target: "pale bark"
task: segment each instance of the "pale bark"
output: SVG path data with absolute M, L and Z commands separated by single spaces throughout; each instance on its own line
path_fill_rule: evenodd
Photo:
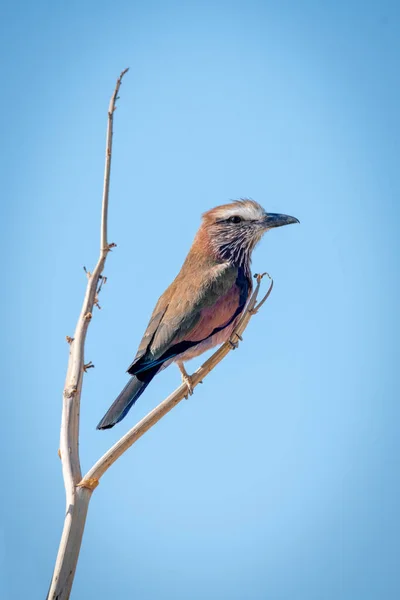
M 70 345 L 70 351 L 63 397 L 60 443 L 60 454 L 66 497 L 66 510 L 65 521 L 53 575 L 48 594 L 48 600 L 67 600 L 70 595 L 82 538 L 88 506 L 93 486 L 78 486 L 81 476 L 79 453 L 79 421 L 80 403 L 84 366 L 84 348 L 87 331 L 97 297 L 98 286 L 111 245 L 107 241 L 107 223 L 109 188 L 112 147 L 113 121 L 115 105 L 122 79 L 128 70 L 124 70 L 118 79 L 109 105 L 108 114 L 105 167 L 101 219 L 100 254 L 93 273 L 88 273 L 88 282 L 84 300 L 73 338 L 68 338 Z
M 100 255 L 93 273 L 87 272 L 88 280 L 84 301 L 73 338 L 66 337 L 71 346 L 63 397 L 60 443 L 60 453 L 66 497 L 66 515 L 54 571 L 47 598 L 49 600 L 67 600 L 70 596 L 84 530 L 90 498 L 101 477 L 114 462 L 134 443 L 187 395 L 187 386 L 185 382 L 138 423 L 101 457 L 82 479 L 79 454 L 79 416 L 83 374 L 91 364 L 84 365 L 84 345 L 94 306 L 98 303 L 98 293 L 101 287 L 102 274 L 108 252 L 114 245 L 107 242 L 107 222 L 113 127 L 113 117 L 119 89 L 127 68 L 119 77 L 109 104 L 103 196 L 101 218 Z M 228 353 L 235 348 L 250 320 L 269 296 L 273 286 L 272 279 L 267 293 L 257 305 L 257 297 L 263 275 L 258 275 L 256 287 L 238 324 L 229 342 L 222 345 L 190 378 L 193 389 L 202 381 Z

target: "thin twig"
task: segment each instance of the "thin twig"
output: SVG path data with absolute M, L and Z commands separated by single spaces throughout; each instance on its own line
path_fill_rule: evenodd
M 83 487 L 87 487 L 87 482 L 91 482 L 90 485 L 98 481 L 116 460 L 146 432 L 179 403 L 187 394 L 187 386 L 184 382 L 169 396 L 155 408 L 151 411 L 107 451 L 85 475 L 79 485 Z M 191 383 L 193 388 L 202 383 L 205 378 L 226 355 L 233 349 L 229 342 L 225 342 L 191 377 Z M 250 320 L 253 315 L 263 275 L 257 275 L 257 285 L 249 301 L 246 309 L 231 337 L 231 341 L 235 337 L 240 339 Z M 267 293 L 257 306 L 257 310 L 265 301 L 271 292 L 273 285 L 273 281 L 270 277 L 271 283 Z
M 253 315 L 257 313 L 268 298 L 270 294 L 272 291 L 274 283 L 272 277 L 267 273 L 262 274 L 267 276 L 270 279 L 271 283 L 267 292 L 261 300 L 261 301 L 257 303 L 254 307 L 252 311 Z
M 99 278 L 100 282 L 96 292 L 96 293 L 98 296 L 103 286 L 104 285 L 105 285 L 107 281 L 107 277 L 102 275 Z
M 106 143 L 106 150 L 105 171 L 103 191 L 103 205 L 101 227 L 101 231 L 100 248 L 102 252 L 108 252 L 110 248 L 107 241 L 108 207 L 108 202 L 110 178 L 111 161 L 112 151 L 113 120 L 113 116 L 116 108 L 115 106 L 123 76 L 129 71 L 127 67 L 120 75 L 117 81 L 115 89 L 110 101 L 108 112 L 108 123 Z
M 67 512 L 53 576 L 48 595 L 49 599 L 66 600 L 70 594 L 81 542 L 88 504 L 93 489 L 78 487 L 77 485 L 81 479 L 81 473 L 79 453 L 79 418 L 81 391 L 84 372 L 93 365 L 84 365 L 84 348 L 88 327 L 92 317 L 98 283 L 103 270 L 108 252 L 110 248 L 107 242 L 107 225 L 113 122 L 115 103 L 123 77 L 128 69 L 121 73 L 116 83 L 115 89 L 110 101 L 108 113 L 106 152 L 101 218 L 100 256 L 92 274 L 85 269 L 88 281 L 84 300 L 73 338 L 68 336 L 67 340 L 70 345 L 70 351 L 63 398 L 60 440 L 60 450 L 66 498 Z

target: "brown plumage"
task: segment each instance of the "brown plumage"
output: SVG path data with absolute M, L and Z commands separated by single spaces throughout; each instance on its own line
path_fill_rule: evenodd
M 203 221 L 180 271 L 177 276 L 158 301 L 155 308 L 134 360 L 128 369 L 131 379 L 98 425 L 98 429 L 110 428 L 123 418 L 156 374 L 173 362 L 181 363 L 202 353 L 212 347 L 228 340 L 245 306 L 252 288 L 250 265 L 252 251 L 267 229 L 299 221 L 285 215 L 267 214 L 261 206 L 252 200 L 241 200 L 214 208 L 203 215 Z M 191 379 L 186 377 L 189 389 Z

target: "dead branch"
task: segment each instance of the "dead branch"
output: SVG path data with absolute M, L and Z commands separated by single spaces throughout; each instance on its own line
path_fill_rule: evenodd
M 77 487 L 82 478 L 79 454 L 79 417 L 82 382 L 84 371 L 84 348 L 88 327 L 91 320 L 99 279 L 103 271 L 107 255 L 111 246 L 107 240 L 107 229 L 110 175 L 112 148 L 113 120 L 116 99 L 124 76 L 129 69 L 125 69 L 119 76 L 109 105 L 106 147 L 106 154 L 101 219 L 100 253 L 98 261 L 92 273 L 87 271 L 88 283 L 81 311 L 73 337 L 69 337 L 70 351 L 63 397 L 60 442 L 60 448 L 63 476 L 66 495 L 66 516 L 55 567 L 48 595 L 51 600 L 65 600 L 69 598 L 80 548 L 89 500 L 93 490 L 87 487 Z
M 102 274 L 108 253 L 116 244 L 107 242 L 108 205 L 112 148 L 113 120 L 115 106 L 122 80 L 128 69 L 121 73 L 117 81 L 108 109 L 108 118 L 105 167 L 101 219 L 100 252 L 97 264 L 92 273 L 85 268 L 88 281 L 85 296 L 80 314 L 73 337 L 66 336 L 70 349 L 63 399 L 59 455 L 61 459 L 66 498 L 66 515 L 54 571 L 48 595 L 48 600 L 69 600 L 81 544 L 90 498 L 100 479 L 112 464 L 134 443 L 185 397 L 188 392 L 186 383 L 182 384 L 107 451 L 82 478 L 79 454 L 79 418 L 81 393 L 84 373 L 95 366 L 90 362 L 84 363 L 84 349 L 87 331 L 93 315 L 93 307 L 98 304 L 98 296 L 107 279 Z M 273 288 L 272 278 L 268 291 L 257 305 L 257 299 L 263 275 L 256 275 L 257 284 L 244 312 L 229 341 L 223 344 L 190 378 L 192 388 L 196 387 L 225 357 L 231 350 L 236 348 L 250 320 L 267 299 Z

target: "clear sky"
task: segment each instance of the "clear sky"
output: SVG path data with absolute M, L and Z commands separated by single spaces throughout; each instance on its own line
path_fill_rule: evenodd
M 400 4 L 393 1 L 269 2 L 51 1 L 9 2 L 1 8 L 2 95 L 2 287 L 3 341 L 2 506 L 1 599 L 45 598 L 63 522 L 64 492 L 57 454 L 62 390 L 69 350 L 64 337 L 73 334 L 86 283 L 83 267 L 92 268 L 97 258 L 107 104 L 119 72 L 129 65 L 116 114 L 109 225 L 110 239 L 119 245 L 106 262 L 108 279 L 90 329 L 85 357 L 96 365 L 85 377 L 81 418 L 81 457 L 84 470 L 181 381 L 176 366 L 157 377 L 125 420 L 111 431 L 99 432 L 94 427 L 126 381 L 125 369 L 130 364 L 157 298 L 178 272 L 205 210 L 239 196 L 253 197 L 269 211 L 294 214 L 302 223 L 270 232 L 254 253 L 253 271 L 269 270 L 276 282 L 271 298 L 246 331 L 244 342 L 193 394 L 147 434 L 107 473 L 92 499 L 72 598 L 164 600 L 394 600 L 400 598 L 398 506 L 400 502 L 399 467 L 398 305 L 400 105 Z

